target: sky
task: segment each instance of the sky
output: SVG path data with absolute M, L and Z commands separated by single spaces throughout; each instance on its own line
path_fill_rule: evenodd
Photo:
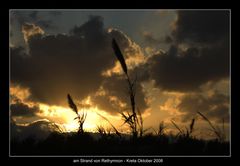
M 95 132 L 97 126 L 110 127 L 108 123 L 97 114 L 106 116 L 121 132 L 129 132 L 128 126 L 124 125 L 120 113 L 130 111 L 130 103 L 127 93 L 127 83 L 120 64 L 114 54 L 111 44 L 112 38 L 115 38 L 125 58 L 131 79 L 137 78 L 136 91 L 136 104 L 143 116 L 145 128 L 153 128 L 157 130 L 160 123 L 164 120 L 168 132 L 177 132 L 171 123 L 172 119 L 183 128 L 189 125 L 193 118 L 197 119 L 195 135 L 204 138 L 213 136 L 209 130 L 209 126 L 197 115 L 197 111 L 206 115 L 213 124 L 220 127 L 224 123 L 224 133 L 229 137 L 230 105 L 229 90 L 230 84 L 230 46 L 229 42 L 230 32 L 230 12 L 226 10 L 211 11 L 207 10 L 96 10 L 11 10 L 9 23 L 10 71 L 10 109 L 11 127 L 14 134 L 20 131 L 37 133 L 45 126 L 44 130 L 50 131 L 52 122 L 62 127 L 64 131 L 77 131 L 78 123 L 72 119 L 77 115 L 68 107 L 67 94 L 71 94 L 81 112 L 86 112 L 87 116 L 84 128 L 88 131 Z

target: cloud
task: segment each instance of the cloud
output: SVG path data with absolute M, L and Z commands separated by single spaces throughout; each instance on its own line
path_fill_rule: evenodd
M 170 43 L 172 42 L 172 38 L 170 36 L 166 36 L 163 38 L 157 38 L 150 32 L 146 31 L 145 30 L 142 34 L 143 37 L 145 42 L 146 42 L 151 45 L 158 45 L 164 43 Z
M 124 56 L 126 64 L 127 64 L 128 68 L 128 69 L 131 72 L 141 64 L 144 64 L 146 59 L 140 46 L 133 41 L 123 32 L 117 29 L 111 28 L 109 28 L 108 31 L 109 35 L 110 35 L 116 39 Z M 107 77 L 114 75 L 124 74 L 121 66 L 118 60 L 116 61 L 115 62 L 114 67 L 111 68 L 103 72 L 102 75 L 106 76 Z M 114 55 L 115 59 L 118 59 L 115 57 Z
M 170 50 L 165 54 L 160 54 L 152 56 L 148 61 L 149 71 L 150 76 L 156 81 L 156 85 L 166 90 L 173 91 L 191 91 L 198 90 L 201 85 L 209 81 L 218 81 L 229 76 L 229 56 L 228 49 L 221 47 L 215 46 L 217 47 L 199 49 L 195 48 L 189 48 L 185 51 L 182 51 L 180 56 L 178 56 L 179 49 L 174 46 L 172 46 Z
M 43 35 L 45 33 L 40 27 L 33 24 L 28 23 L 24 23 L 26 24 L 22 25 L 22 31 L 24 38 L 25 42 L 28 43 L 29 39 L 34 36 L 37 35 Z
M 26 101 L 30 95 L 29 89 L 23 88 L 19 86 L 17 86 L 11 83 L 10 89 L 10 93 L 11 97 L 10 103 L 12 103 L 11 99 L 12 100 L 13 99 L 19 101 L 17 100 Z
M 195 11 L 178 11 L 178 20 L 174 22 L 174 28 L 170 36 L 163 38 L 156 37 L 152 34 L 147 32 L 144 34 L 145 42 L 150 45 L 146 51 L 149 55 L 145 56 L 140 46 L 133 41 L 123 32 L 118 29 L 112 28 L 107 29 L 104 27 L 103 18 L 98 16 L 92 16 L 82 25 L 73 27 L 68 34 L 46 35 L 42 35 L 37 33 L 26 37 L 28 42 L 29 52 L 20 47 L 10 47 L 11 59 L 11 83 L 29 89 L 23 94 L 18 95 L 33 101 L 50 105 L 67 106 L 66 94 L 70 93 L 77 102 L 80 107 L 84 106 L 84 100 L 90 96 L 92 107 L 96 106 L 100 109 L 115 115 L 119 111 L 125 111 L 130 109 L 129 98 L 127 94 L 127 84 L 120 65 L 115 56 L 111 46 L 112 36 L 116 39 L 125 58 L 129 69 L 129 75 L 133 80 L 137 74 L 137 87 L 136 101 L 137 105 L 142 112 L 148 109 L 151 116 L 148 126 L 152 126 L 152 121 L 157 119 L 168 120 L 172 118 L 181 119 L 185 122 L 189 122 L 189 119 L 196 115 L 196 111 L 200 111 L 206 115 L 209 119 L 219 123 L 223 117 L 228 123 L 229 117 L 228 111 L 229 105 L 228 86 L 223 85 L 220 81 L 225 80 L 229 84 L 229 20 L 227 12 L 222 11 L 217 13 L 206 11 L 207 12 Z M 15 103 L 15 107 L 22 107 L 26 112 L 15 112 L 17 117 L 23 114 L 31 115 L 35 108 L 23 103 Z M 157 50 L 156 46 L 167 43 L 170 47 L 167 51 Z M 30 31 L 39 26 L 44 27 L 36 23 L 42 20 L 31 21 Z M 54 118 L 47 115 L 43 117 L 61 123 L 58 118 L 64 114 L 59 113 L 59 117 L 54 116 Z M 212 87 L 202 89 L 201 88 L 210 82 Z M 153 82 L 152 88 L 144 83 L 147 82 Z M 149 92 L 148 97 L 144 89 L 144 85 Z M 214 89 L 225 91 L 220 93 L 212 90 Z M 40 17 L 40 14 L 37 13 L 31 17 Z M 159 90 L 153 93 L 153 89 Z M 23 23 L 30 19 L 23 20 Z M 217 83 L 221 84 L 216 88 Z
M 30 106 L 26 104 L 20 102 L 16 102 L 18 103 L 11 104 L 10 108 L 11 110 L 11 115 L 14 116 L 34 116 L 37 111 L 39 111 L 39 107 L 35 106 Z
M 113 65 L 114 61 L 110 43 L 110 38 L 102 26 L 91 26 L 101 24 L 103 23 L 97 19 L 93 19 L 79 27 L 75 27 L 71 35 L 60 35 L 38 36 L 32 37 L 29 43 L 30 57 L 24 59 L 20 56 L 16 55 L 18 52 L 13 49 L 11 53 L 12 61 L 11 69 L 12 73 L 11 78 L 13 81 L 24 85 L 25 86 L 30 88 L 32 94 L 32 98 L 48 104 L 61 104 L 65 103 L 67 93 L 77 96 L 81 99 L 87 96 L 89 92 L 97 90 L 102 79 L 101 75 L 101 71 L 108 68 Z
M 183 121 L 187 121 L 196 115 L 197 111 L 201 112 L 202 113 L 207 116 L 210 120 L 214 120 L 217 122 L 221 123 L 223 118 L 224 118 L 225 122 L 229 122 L 229 96 L 215 92 L 215 93 L 209 96 L 204 95 L 200 94 L 191 94 L 185 95 L 181 101 L 181 103 L 176 107 L 178 108 L 180 112 L 184 113 L 183 117 L 182 118 Z
M 15 90 L 15 94 L 12 91 L 11 94 L 11 100 L 10 105 L 11 117 L 29 117 L 36 116 L 37 113 L 40 112 L 40 109 L 38 105 L 36 104 L 22 102 L 24 101 L 19 98 L 19 93 L 18 95 Z M 22 91 L 21 90 L 22 94 L 20 96 L 27 95 Z
M 204 44 L 205 43 L 209 43 L 216 42 L 220 40 L 227 40 L 229 37 L 229 30 L 230 12 L 226 10 L 227 11 L 214 11 L 208 10 L 210 11 L 178 11 L 178 18 L 174 26 L 175 27 L 172 32 L 173 35 L 177 42 L 196 42 Z
M 11 48 L 11 81 L 24 87 L 28 87 L 31 93 L 31 100 L 52 105 L 58 105 L 67 106 L 66 94 L 70 93 L 75 99 L 81 100 L 89 96 L 89 94 L 95 94 L 102 85 L 109 92 L 113 90 L 114 95 L 110 95 L 119 97 L 118 93 L 123 91 L 115 85 L 111 84 L 112 88 L 110 91 L 110 85 L 104 85 L 104 81 L 106 77 L 102 75 L 103 72 L 112 69 L 115 65 L 117 61 L 111 46 L 112 36 L 117 40 L 126 57 L 130 61 L 133 66 L 141 62 L 140 57 L 144 56 L 139 53 L 139 46 L 132 42 L 130 40 L 125 34 L 117 30 L 110 32 L 104 28 L 103 18 L 98 16 L 91 16 L 89 20 L 82 25 L 73 28 L 68 35 L 59 34 L 57 35 L 48 35 L 42 36 L 38 35 L 32 36 L 28 42 L 30 55 L 26 57 L 21 48 Z M 139 61 L 133 61 L 133 57 L 138 57 Z M 117 83 L 119 79 L 111 79 Z M 115 111 L 110 109 L 106 111 Z
M 165 90 L 172 91 L 194 91 L 198 90 L 200 86 L 209 81 L 218 81 L 224 78 L 229 78 L 229 27 L 229 13 L 226 11 L 215 12 L 207 11 L 208 12 L 197 11 L 193 12 L 189 11 L 178 12 L 178 18 L 172 32 L 173 41 L 168 51 L 150 56 L 145 66 L 146 70 L 148 70 L 149 76 L 156 82 L 156 86 Z
M 177 110 L 182 121 L 186 122 L 194 116 L 198 110 L 206 114 L 209 119 L 219 122 L 224 118 L 228 123 L 229 119 L 229 95 L 224 91 L 228 91 L 228 86 L 223 86 L 222 80 L 229 80 L 229 62 L 230 58 L 229 49 L 229 11 L 179 11 L 177 19 L 174 24 L 169 42 L 170 45 L 169 50 L 153 54 L 148 56 L 145 64 L 136 67 L 144 73 L 143 80 L 154 80 L 154 86 L 165 92 L 181 92 L 185 97 L 178 98 L 178 103 L 171 103 L 171 105 L 177 104 L 177 108 L 171 108 L 171 110 Z M 150 33 L 145 33 L 145 41 L 152 45 L 156 45 L 160 43 L 160 39 L 154 36 Z M 203 90 L 202 87 L 210 83 L 213 86 Z M 218 83 L 222 85 L 216 91 L 212 91 Z M 171 101 L 173 97 L 169 97 L 167 101 Z M 160 106 L 161 110 L 166 104 Z M 220 90 L 225 92 L 223 93 L 219 93 Z
M 114 113 L 118 113 L 124 111 L 130 111 L 131 109 L 131 105 L 128 93 L 128 85 L 125 77 L 124 76 L 114 75 L 115 76 L 108 77 L 104 80 L 102 84 L 101 89 L 103 93 L 96 93 L 96 94 L 92 99 L 93 101 L 98 107 L 99 108 L 103 110 L 113 110 L 111 111 L 114 115 Z M 136 88 L 136 94 L 135 98 L 136 106 L 141 112 L 143 112 L 148 108 L 147 104 L 145 100 L 145 93 L 143 92 L 143 88 L 141 85 L 141 81 L 138 81 L 135 88 Z M 134 77 L 131 78 L 134 79 Z
M 31 93 L 31 99 L 40 102 L 50 104 L 67 106 L 66 95 L 69 93 L 78 100 L 82 100 L 90 96 L 93 103 L 101 109 L 113 113 L 131 108 L 127 94 L 127 85 L 120 65 L 115 56 L 111 47 L 111 40 L 113 36 L 116 39 L 121 49 L 129 67 L 130 77 L 134 79 L 136 72 L 138 80 L 136 102 L 141 111 L 145 111 L 148 106 L 146 102 L 146 96 L 142 86 L 145 82 L 153 80 L 154 86 L 164 92 L 166 91 L 181 92 L 186 95 L 200 92 L 202 86 L 209 82 L 215 83 L 220 81 L 229 77 L 229 33 L 227 27 L 229 23 L 224 14 L 213 14 L 210 12 L 196 12 L 191 16 L 191 11 L 182 11 L 178 13 L 178 18 L 174 25 L 171 36 L 167 36 L 170 45 L 170 49 L 166 51 L 161 51 L 149 56 L 144 56 L 140 47 L 121 31 L 113 28 L 107 29 L 104 27 L 103 18 L 98 16 L 92 16 L 83 24 L 72 29 L 69 34 L 45 35 L 34 35 L 29 40 L 29 56 L 20 48 L 11 48 L 11 79 L 14 83 L 19 84 L 24 87 L 28 87 Z M 224 25 L 224 28 L 215 34 L 213 26 L 215 21 L 220 25 Z M 148 34 L 144 34 L 157 44 L 158 38 Z M 192 100 L 202 99 L 202 95 L 191 96 Z M 216 112 L 212 112 L 208 116 L 216 117 Z M 208 38 L 205 33 L 199 31 L 206 31 L 211 34 Z M 205 22 L 203 18 L 207 15 L 211 15 Z M 198 29 L 196 24 L 203 28 Z M 184 102 L 190 105 L 192 103 L 183 101 Z M 228 108 L 224 105 L 221 109 Z M 186 34 L 189 30 L 190 34 Z M 182 112 L 186 111 L 182 108 Z M 151 52 L 158 52 L 154 50 Z
M 100 42 L 98 41 L 101 40 L 104 35 L 106 35 L 106 29 L 104 29 L 103 17 L 97 16 L 89 16 L 89 20 L 82 25 L 80 26 L 76 26 L 69 32 L 74 35 L 88 39 L 88 40 L 93 42 L 93 39 L 96 39 L 96 42 Z
M 52 20 L 40 20 L 36 22 L 36 24 L 44 28 L 45 29 L 55 29 L 58 27 L 54 25 Z
M 34 24 L 38 26 L 40 26 L 45 29 L 56 29 L 57 27 L 54 23 L 54 19 L 56 19 L 56 17 L 61 15 L 60 12 L 49 11 L 49 12 L 30 11 L 22 11 L 12 10 L 10 13 L 10 23 L 12 27 L 13 25 L 20 28 L 19 29 L 26 23 L 30 23 Z M 49 19 L 44 18 L 47 16 L 41 14 L 47 14 L 49 15 Z

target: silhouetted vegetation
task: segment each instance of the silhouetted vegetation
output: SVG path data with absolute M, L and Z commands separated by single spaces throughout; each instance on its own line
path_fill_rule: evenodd
M 99 127 L 99 133 L 101 134 L 96 134 L 84 132 L 83 134 L 73 133 L 53 133 L 48 136 L 45 140 L 38 141 L 33 138 L 28 138 L 25 140 L 21 141 L 14 139 L 11 140 L 11 155 L 121 155 L 188 155 L 229 155 L 229 142 L 221 142 L 216 139 L 207 141 L 190 137 L 171 135 L 155 135 L 151 133 L 145 135 L 134 140 L 130 139 L 126 136 L 127 137 L 119 137 L 115 134 L 111 134 L 110 131 L 106 131 L 103 128 Z
M 217 136 L 217 139 L 221 142 L 223 142 L 225 140 L 224 125 L 224 118 L 222 124 L 222 129 L 221 129 L 218 127 L 213 125 L 209 119 L 204 115 L 200 112 L 196 112 L 207 122 L 208 122 L 209 126 L 211 127 L 211 131 Z
M 178 134 L 166 134 L 165 130 L 166 126 L 162 120 L 157 131 L 153 128 L 152 128 L 155 133 L 145 133 L 150 129 L 144 129 L 142 115 L 140 111 L 136 106 L 135 100 L 137 79 L 131 80 L 128 73 L 127 65 L 119 47 L 114 38 L 112 41 L 112 46 L 115 54 L 120 63 L 125 74 L 128 87 L 128 95 L 130 100 L 131 110 L 127 112 L 120 112 L 123 119 L 123 125 L 127 124 L 132 134 L 128 135 L 120 132 L 105 116 L 97 114 L 110 124 L 111 128 L 107 129 L 101 126 L 97 126 L 97 133 L 92 133 L 84 132 L 83 125 L 86 119 L 87 114 L 85 112 L 79 113 L 77 106 L 72 98 L 69 94 L 67 96 L 69 107 L 75 112 L 77 116 L 74 120 L 78 120 L 79 128 L 77 133 L 52 132 L 46 139 L 38 140 L 33 137 L 29 137 L 23 140 L 19 140 L 16 138 L 11 138 L 11 155 L 120 155 L 169 155 L 229 155 L 229 142 L 225 140 L 224 129 L 224 120 L 222 130 L 213 125 L 211 121 L 206 116 L 199 112 L 197 112 L 209 125 L 216 136 L 216 139 L 208 140 L 199 139 L 193 136 L 195 130 L 196 118 L 192 119 L 188 126 L 181 128 L 175 121 L 171 121 L 173 125 L 177 130 Z
M 78 133 L 82 133 L 84 132 L 83 125 L 86 119 L 87 114 L 84 112 L 81 114 L 79 114 L 78 109 L 71 96 L 69 94 L 67 95 L 69 107 L 77 114 L 77 117 L 74 118 L 74 120 L 78 120 L 79 126 Z
M 128 85 L 128 93 L 130 100 L 131 108 L 131 112 L 126 112 L 128 113 L 121 112 L 124 122 L 124 124 L 128 124 L 128 125 L 131 130 L 133 139 L 135 139 L 139 136 L 141 137 L 143 134 L 143 121 L 141 113 L 139 109 L 137 109 L 137 114 L 136 111 L 136 105 L 135 101 L 136 91 L 136 85 L 137 77 L 132 81 L 129 76 L 127 66 L 123 55 L 115 39 L 113 39 L 112 42 L 112 47 L 117 58 L 118 59 L 125 74 Z
M 179 132 L 177 135 L 180 135 L 181 137 L 190 138 L 192 137 L 192 134 L 194 130 L 195 119 L 193 118 L 189 126 L 189 128 L 187 127 L 184 128 L 186 129 L 182 129 L 173 121 L 171 121 L 174 126 Z

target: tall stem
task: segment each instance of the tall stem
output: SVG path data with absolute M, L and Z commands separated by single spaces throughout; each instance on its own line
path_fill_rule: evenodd
M 134 86 L 129 77 L 128 73 L 126 73 L 127 81 L 129 86 L 130 100 L 132 109 L 133 119 L 133 123 L 134 121 L 133 126 L 133 137 L 137 137 L 137 122 L 135 110 L 135 96 L 134 92 L 133 87 Z

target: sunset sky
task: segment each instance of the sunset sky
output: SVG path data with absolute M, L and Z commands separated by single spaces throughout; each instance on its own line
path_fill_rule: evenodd
M 226 10 L 208 11 L 184 10 L 89 10 L 10 10 L 10 17 L 9 43 L 10 49 L 10 102 L 11 124 L 16 129 L 30 128 L 28 132 L 37 132 L 42 124 L 53 122 L 59 125 L 66 131 L 77 131 L 78 123 L 72 119 L 77 115 L 68 107 L 67 96 L 68 92 L 77 104 L 80 111 L 88 112 L 84 128 L 88 131 L 94 132 L 99 125 L 110 127 L 106 121 L 96 113 L 106 116 L 121 132 L 128 132 L 128 128 L 123 123 L 120 113 L 131 109 L 127 92 L 127 83 L 119 62 L 115 56 L 111 44 L 112 38 L 116 39 L 122 51 L 129 69 L 132 80 L 137 76 L 136 99 L 136 104 L 142 113 L 145 128 L 153 128 L 157 130 L 160 122 L 164 121 L 169 132 L 176 132 L 170 120 L 174 120 L 181 127 L 189 126 L 192 118 L 196 118 L 196 136 L 206 138 L 212 135 L 207 124 L 197 114 L 197 110 L 205 115 L 216 125 L 221 126 L 224 118 L 226 136 L 229 135 L 230 109 L 229 87 L 230 83 L 230 44 L 229 40 L 230 34 L 230 12 Z M 19 129 L 12 132 L 21 132 Z

